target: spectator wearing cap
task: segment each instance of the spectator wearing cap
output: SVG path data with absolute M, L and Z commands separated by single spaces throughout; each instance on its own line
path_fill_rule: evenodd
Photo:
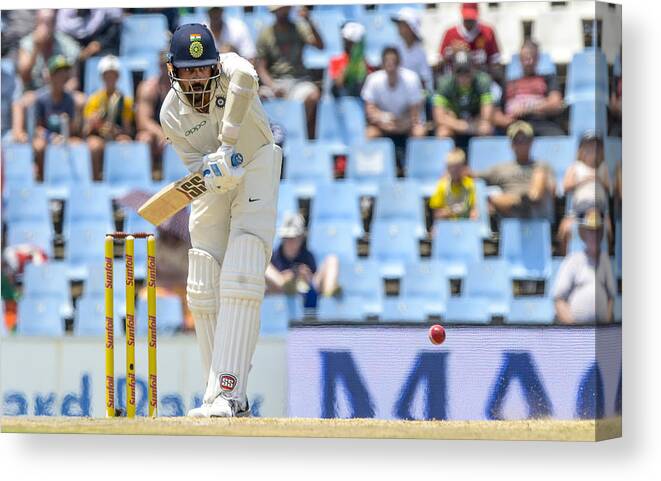
M 421 23 L 420 14 L 418 10 L 408 7 L 404 7 L 391 17 L 392 21 L 396 23 L 400 39 L 397 47 L 400 53 L 401 62 L 401 66 L 417 73 L 425 90 L 430 91 L 433 89 L 432 71 L 428 63 L 425 51 L 422 42 Z
M 530 153 L 534 137 L 534 132 L 531 125 L 521 120 L 511 125 L 507 131 L 515 156 L 515 161 L 496 165 L 483 172 L 475 172 L 473 176 L 484 180 L 490 186 L 497 186 L 501 191 L 490 193 L 489 198 L 490 213 L 502 217 L 531 218 L 541 218 L 552 221 L 555 195 L 555 181 L 552 169 L 548 164 L 532 159 Z
M 266 271 L 267 293 L 284 293 L 288 295 L 300 294 L 304 296 L 304 307 L 316 307 L 316 301 L 319 293 L 325 296 L 333 296 L 338 290 L 339 261 L 336 255 L 330 255 L 325 258 L 318 269 L 314 255 L 308 250 L 305 241 L 305 223 L 303 217 L 297 213 L 288 213 L 285 218 L 279 233 L 282 240 L 280 244 L 274 251 Z
M 97 66 L 103 81 L 103 87 L 89 97 L 83 112 L 84 122 L 83 132 L 87 139 L 92 159 L 94 180 L 101 180 L 103 168 L 103 155 L 105 143 L 109 141 L 132 141 L 134 116 L 133 109 L 133 99 L 119 90 L 117 85 L 120 74 L 120 63 L 117 57 L 110 55 L 102 58 Z
M 364 54 L 365 40 L 365 28 L 362 24 L 355 22 L 346 22 L 341 29 L 341 34 L 343 41 L 343 52 L 330 58 L 328 72 L 332 82 L 332 93 L 335 97 L 346 96 L 350 96 L 359 97 L 366 78 L 371 71 Z
M 274 24 L 263 29 L 259 35 L 257 42 L 257 53 L 256 68 L 261 82 L 260 95 L 267 98 L 285 98 L 304 102 L 306 113 L 309 139 L 314 138 L 315 129 L 316 109 L 321 93 L 319 87 L 311 81 L 310 74 L 303 64 L 303 50 L 305 45 L 310 45 L 320 49 L 324 48 L 323 40 L 310 20 L 309 10 L 302 6 L 299 10 L 301 21 L 294 24 L 289 17 L 291 6 L 272 6 L 268 9 L 275 14 L 276 19 Z
M 43 180 L 44 153 L 48 144 L 58 144 L 65 141 L 80 142 L 79 136 L 80 110 L 76 103 L 73 95 L 64 89 L 71 75 L 71 64 L 63 55 L 58 55 L 51 58 L 48 63 L 49 73 L 47 84 L 36 92 L 35 109 L 35 119 L 36 129 L 32 142 L 37 170 L 37 179 Z M 24 103 L 15 102 L 13 115 L 14 127 L 13 135 L 16 142 L 28 142 L 28 136 L 23 127 L 26 115 Z
M 563 184 L 565 195 L 569 208 L 565 216 L 560 223 L 558 230 L 558 235 L 561 251 L 565 253 L 571 237 L 572 227 L 576 218 L 576 212 L 581 212 L 595 206 L 600 212 L 608 213 L 609 202 L 610 182 L 608 167 L 604 159 L 604 147 L 603 138 L 593 130 L 584 133 L 581 138 L 578 150 L 577 159 L 567 170 L 565 174 Z M 604 226 L 606 234 L 610 239 L 612 235 L 612 227 L 608 215 L 604 220 Z
M 213 35 L 217 49 L 221 53 L 234 52 L 238 54 L 249 61 L 254 62 L 256 52 L 256 48 L 247 26 L 242 20 L 232 17 L 225 17 L 223 7 L 211 7 L 207 12 L 209 23 L 209 27 Z
M 477 135 L 491 135 L 493 131 L 493 126 L 491 122 L 493 111 L 493 103 L 491 89 L 491 79 L 488 74 L 473 68 L 468 52 L 461 50 L 454 55 L 454 69 L 452 73 L 444 75 L 439 79 L 437 89 L 433 99 L 434 106 L 433 115 L 436 126 L 436 135 L 440 137 L 457 137 L 456 144 L 466 147 L 470 137 Z
M 559 268 L 553 288 L 552 295 L 554 299 L 557 319 L 561 324 L 589 324 L 609 322 L 613 319 L 613 304 L 616 293 L 615 283 L 608 253 L 601 250 L 602 238 L 604 234 L 603 223 L 603 213 L 597 208 L 593 207 L 585 211 L 579 219 L 579 234 L 584 244 L 584 250 L 575 252 L 566 256 Z
M 429 205 L 433 212 L 433 217 L 438 220 L 477 219 L 478 214 L 476 202 L 476 191 L 473 179 L 466 175 L 466 156 L 463 150 L 459 148 L 455 148 L 448 153 L 446 160 L 446 173 L 439 181 L 435 191 L 429 201 Z
M 440 47 L 440 57 L 445 66 L 444 70 L 446 73 L 452 69 L 452 62 L 456 53 L 461 50 L 470 52 L 472 63 L 478 68 L 489 73 L 497 82 L 503 78 L 503 69 L 500 63 L 500 52 L 495 32 L 491 27 L 479 21 L 478 3 L 462 3 L 461 8 L 462 23 L 447 30 L 443 36 Z
M 420 79 L 416 73 L 400 66 L 400 60 L 399 51 L 394 47 L 386 47 L 382 54 L 382 69 L 372 73 L 367 77 L 361 95 L 365 103 L 367 122 L 366 137 L 370 138 L 387 137 L 392 139 L 396 147 L 399 168 L 403 168 L 402 160 L 408 137 L 423 137 L 426 132 L 420 118 L 420 108 L 424 99 Z
M 502 108 L 495 109 L 494 122 L 496 126 L 505 129 L 514 122 L 518 120 L 524 120 L 532 125 L 537 136 L 554 136 L 565 135 L 564 131 L 557 122 L 558 115 L 562 113 L 564 106 L 559 84 L 555 74 L 541 75 L 537 74 L 537 66 L 539 58 L 539 49 L 537 44 L 529 39 L 524 42 L 520 52 L 520 58 L 523 70 L 523 77 L 506 82 L 504 95 L 501 101 Z

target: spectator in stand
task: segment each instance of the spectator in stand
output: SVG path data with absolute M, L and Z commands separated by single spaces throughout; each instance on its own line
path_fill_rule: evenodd
M 433 212 L 433 216 L 435 220 L 477 219 L 478 215 L 476 200 L 476 191 L 473 179 L 466 175 L 466 156 L 464 151 L 458 147 L 448 153 L 446 161 L 447 173 L 439 181 L 435 191 L 429 201 L 429 205 Z
M 149 144 L 151 149 L 153 165 L 156 165 L 161 159 L 167 140 L 161 126 L 159 117 L 161 106 L 171 87 L 165 60 L 165 56 L 168 52 L 161 52 L 160 71 L 160 76 L 144 80 L 139 84 L 136 93 L 136 106 L 135 110 L 136 134 L 136 140 Z
M 279 233 L 282 240 L 280 244 L 274 251 L 269 265 L 266 272 L 267 293 L 284 293 L 288 295 L 294 295 L 298 293 L 304 296 L 304 307 L 316 307 L 318 295 L 333 296 L 338 290 L 339 261 L 337 257 L 333 255 L 326 257 L 317 270 L 317 264 L 313 254 L 307 248 L 305 241 L 305 230 L 303 217 L 297 213 L 290 213 L 285 218 Z
M 0 30 L 0 53 L 3 58 L 14 55 L 18 51 L 20 40 L 34 31 L 37 10 L 1 10 L 0 15 L 2 26 Z
M 621 47 L 620 49 L 620 53 L 616 60 L 616 64 L 613 69 L 613 73 L 610 88 L 609 111 L 609 135 L 617 137 L 621 137 L 622 133 L 622 66 L 621 64 L 622 60 Z
M 120 63 L 118 58 L 114 56 L 106 56 L 99 61 L 98 69 L 104 84 L 101 89 L 91 95 L 84 109 L 84 125 L 83 132 L 87 140 L 91 154 L 93 166 L 93 180 L 101 180 L 103 169 L 103 154 L 106 141 L 132 141 L 134 115 L 133 110 L 133 98 L 118 90 L 117 85 L 120 74 Z
M 67 34 L 78 42 L 81 48 L 80 59 L 84 60 L 95 55 L 110 54 L 119 54 L 120 23 L 122 15 L 122 10 L 117 8 L 78 9 L 65 8 L 57 11 L 56 29 Z
M 576 212 L 584 212 L 587 208 L 595 207 L 601 212 L 608 213 L 610 185 L 608 166 L 604 160 L 604 147 L 603 138 L 594 131 L 590 130 L 583 134 L 579 146 L 577 160 L 566 171 L 563 182 L 565 195 L 567 202 L 571 207 L 561 222 L 558 229 L 558 237 L 561 252 L 566 252 L 571 237 L 572 227 L 576 218 Z M 606 235 L 611 238 L 613 232 L 610 219 L 606 214 L 604 225 Z
M 309 10 L 305 6 L 300 7 L 299 12 L 302 22 L 293 23 L 289 18 L 291 6 L 273 6 L 268 9 L 275 14 L 276 19 L 274 24 L 262 29 L 257 42 L 257 54 L 256 69 L 261 81 L 260 95 L 267 98 L 285 98 L 304 102 L 306 113 L 309 139 L 313 139 L 315 130 L 316 108 L 321 95 L 319 87 L 311 79 L 309 73 L 303 64 L 303 48 L 306 44 L 320 49 L 324 48 L 323 40 L 310 20 Z
M 247 26 L 241 19 L 231 17 L 225 18 L 223 8 L 221 7 L 211 7 L 208 11 L 209 27 L 213 35 L 217 48 L 220 53 L 235 52 L 253 63 L 256 55 L 256 48 Z
M 41 9 L 36 16 L 36 24 L 33 32 L 21 40 L 17 61 L 17 72 L 23 82 L 24 90 L 33 91 L 45 86 L 47 79 L 47 63 L 50 58 L 57 55 L 63 55 L 75 69 L 80 52 L 80 48 L 74 39 L 64 33 L 55 30 L 55 11 L 50 9 Z M 77 75 L 72 75 L 66 90 L 74 90 L 77 86 Z M 25 100 L 28 105 L 34 100 L 34 95 Z
M 493 113 L 493 104 L 491 90 L 491 79 L 488 74 L 473 68 L 468 53 L 460 50 L 453 56 L 453 73 L 444 75 L 439 79 L 434 101 L 433 117 L 436 124 L 436 135 L 440 137 L 457 137 L 456 144 L 466 148 L 469 138 L 475 135 L 490 135 L 494 132 L 491 121 Z
M 489 199 L 490 213 L 502 217 L 533 218 L 542 218 L 553 222 L 553 213 L 555 194 L 555 184 L 554 175 L 551 168 L 546 164 L 531 158 L 530 153 L 534 136 L 532 125 L 522 121 L 517 121 L 508 128 L 507 134 L 511 140 L 516 161 L 496 165 L 484 172 L 473 173 L 473 177 L 484 179 L 488 185 L 500 187 L 501 192 L 490 194 Z
M 332 82 L 332 93 L 335 97 L 346 96 L 350 96 L 359 97 L 366 78 L 371 70 L 367 63 L 364 54 L 364 42 L 365 28 L 362 24 L 355 22 L 346 22 L 341 29 L 341 34 L 343 41 L 343 52 L 331 58 L 329 64 L 328 72 Z
M 616 289 L 610 260 L 607 252 L 601 250 L 601 246 L 603 234 L 603 214 L 599 209 L 593 207 L 584 212 L 579 218 L 579 234 L 585 245 L 585 249 L 571 254 L 565 258 L 560 266 L 553 289 L 557 320 L 563 324 L 589 324 L 610 322 L 613 318 L 613 304 L 616 293 Z
M 444 33 L 440 47 L 440 57 L 444 65 L 444 72 L 449 73 L 452 69 L 452 61 L 457 51 L 470 51 L 472 63 L 478 68 L 488 73 L 497 82 L 502 81 L 504 71 L 500 61 L 500 52 L 495 32 L 491 27 L 479 22 L 478 3 L 463 3 L 461 7 L 462 23 L 449 29 Z
M 392 139 L 398 152 L 398 166 L 402 169 L 403 165 L 401 152 L 405 151 L 408 137 L 423 137 L 426 133 L 420 118 L 420 108 L 424 99 L 420 79 L 416 73 L 400 66 L 400 58 L 398 50 L 394 47 L 386 47 L 382 53 L 382 69 L 368 75 L 361 96 L 365 102 L 367 121 L 366 137 L 370 138 L 387 137 Z
M 523 70 L 523 77 L 506 82 L 505 92 L 502 101 L 503 109 L 496 109 L 494 115 L 494 124 L 498 127 L 505 129 L 514 122 L 518 120 L 524 120 L 532 125 L 537 136 L 565 135 L 564 131 L 555 120 L 564 108 L 563 100 L 559 85 L 555 75 L 540 76 L 536 71 L 539 58 L 539 49 L 537 44 L 529 39 L 524 42 L 520 52 L 520 59 Z
M 417 73 L 425 90 L 430 92 L 433 88 L 432 71 L 428 63 L 425 51 L 422 42 L 421 23 L 420 14 L 418 10 L 408 7 L 404 7 L 391 17 L 392 21 L 396 22 L 400 38 L 400 41 L 397 46 L 400 54 L 401 62 L 401 66 Z
M 48 144 L 59 144 L 65 141 L 76 143 L 80 142 L 79 134 L 80 118 L 80 110 L 76 105 L 73 95 L 65 90 L 65 86 L 69 79 L 71 72 L 71 65 L 67 59 L 60 54 L 49 59 L 49 83 L 36 92 L 35 111 L 36 130 L 32 141 L 38 181 L 43 179 L 44 154 Z M 23 128 L 26 113 L 24 105 L 18 101 L 14 106 L 14 139 L 18 142 L 28 142 L 28 135 Z

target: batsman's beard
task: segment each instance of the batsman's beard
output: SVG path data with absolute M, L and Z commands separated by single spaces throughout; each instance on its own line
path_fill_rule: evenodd
M 171 85 L 179 99 L 185 102 L 197 110 L 207 109 L 210 104 L 217 87 L 220 74 L 219 73 L 207 78 L 203 85 L 200 81 L 201 79 L 184 79 L 174 76 L 171 72 Z

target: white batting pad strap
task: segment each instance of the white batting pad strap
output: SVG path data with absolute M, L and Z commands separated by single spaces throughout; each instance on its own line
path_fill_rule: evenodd
M 231 240 L 225 256 L 223 268 L 220 275 L 220 298 L 244 299 L 248 300 L 261 301 L 264 295 L 265 283 L 266 255 L 263 242 L 258 237 L 245 234 Z
M 217 315 L 219 303 L 220 266 L 211 254 L 201 249 L 193 248 L 189 250 L 189 266 L 187 284 L 187 302 L 190 310 L 196 320 L 198 316 L 215 319 Z

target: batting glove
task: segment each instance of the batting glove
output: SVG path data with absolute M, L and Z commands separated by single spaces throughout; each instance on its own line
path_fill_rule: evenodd
M 204 167 L 203 174 L 206 186 L 209 191 L 221 194 L 234 190 L 240 183 L 245 173 L 241 165 L 243 162 L 243 157 L 240 153 L 236 153 L 233 147 L 226 145 L 222 145 L 216 152 L 203 156 Z

